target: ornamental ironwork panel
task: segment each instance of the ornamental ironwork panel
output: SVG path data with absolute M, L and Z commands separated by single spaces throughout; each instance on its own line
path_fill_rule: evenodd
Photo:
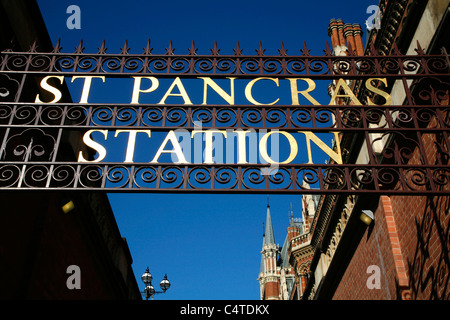
M 39 52 L 35 44 L 26 52 L 2 51 L 0 57 L 0 187 L 1 191 L 26 190 L 100 190 L 110 192 L 324 193 L 433 194 L 448 193 L 450 145 L 449 136 L 449 58 L 445 50 L 440 54 L 426 55 L 419 45 L 414 55 L 403 55 L 396 51 L 390 56 L 381 55 L 373 48 L 368 56 L 355 56 L 350 49 L 345 56 L 335 56 L 327 46 L 323 56 L 311 55 L 305 44 L 298 55 L 289 55 L 282 43 L 278 55 L 266 55 L 261 43 L 255 55 L 244 55 L 238 44 L 231 55 L 221 55 L 216 42 L 209 55 L 201 55 L 193 43 L 187 54 L 176 54 L 171 42 L 163 54 L 154 54 L 149 41 L 141 54 L 131 54 L 126 41 L 119 54 L 108 53 L 104 42 L 96 53 L 85 53 L 82 41 L 73 53 L 62 53 L 59 41 L 52 52 Z M 131 88 L 125 89 L 128 101 L 119 103 L 93 103 L 88 100 L 94 92 L 93 82 L 108 87 L 109 79 L 129 79 Z M 258 81 L 267 81 L 277 88 L 283 80 L 289 84 L 290 103 L 258 102 L 251 88 Z M 204 156 L 198 162 L 186 157 L 185 150 L 178 149 L 171 133 L 185 133 L 191 143 L 197 136 L 203 135 L 201 152 Z M 166 137 L 158 152 L 145 161 L 137 157 L 137 139 L 152 139 L 158 134 Z M 213 134 L 229 140 L 235 139 L 234 157 L 223 159 L 213 158 Z M 280 149 L 290 155 L 276 161 L 268 153 L 268 138 L 276 134 L 289 142 Z M 153 102 L 139 101 L 140 97 L 157 91 L 160 79 L 173 83 L 163 98 Z M 192 102 L 182 82 L 188 79 L 201 82 L 203 100 Z M 328 81 L 330 103 L 320 105 L 314 97 L 317 81 Z M 244 144 L 253 134 L 258 135 L 259 161 L 251 161 L 250 147 Z M 111 160 L 106 156 L 115 151 L 113 140 L 124 137 L 126 146 L 120 159 Z M 82 85 L 80 102 L 73 102 L 66 85 L 77 81 Z M 241 94 L 247 98 L 246 104 L 234 100 L 235 81 L 246 81 Z M 207 89 L 219 95 L 219 102 L 207 102 Z M 312 154 L 314 147 L 327 158 L 319 163 Z M 159 155 L 169 153 L 176 156 L 174 161 L 160 161 Z M 165 101 L 168 96 L 178 96 L 182 102 L 176 104 Z M 174 149 L 164 149 L 169 140 Z M 321 134 L 328 134 L 331 140 L 322 139 Z M 223 88 L 215 81 L 227 81 Z M 304 160 L 294 160 L 301 153 Z M 119 90 L 111 87 L 110 92 Z

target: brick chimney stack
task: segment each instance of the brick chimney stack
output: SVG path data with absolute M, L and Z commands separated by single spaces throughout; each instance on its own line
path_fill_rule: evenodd
M 344 36 L 347 41 L 347 45 L 348 49 L 354 51 L 352 52 L 356 52 L 356 45 L 354 35 L 354 30 L 352 24 L 346 23 L 344 26 Z
M 339 45 L 339 41 L 337 29 L 337 24 L 336 19 L 331 19 L 330 22 L 328 30 L 328 35 L 330 36 L 332 43 L 332 48 L 333 48 L 338 45 Z
M 364 49 L 362 39 L 362 29 L 360 25 L 356 24 L 345 23 L 340 19 L 331 19 L 329 24 L 328 31 L 328 35 L 330 36 L 334 55 L 347 55 L 346 51 L 351 48 L 354 54 L 359 55 L 364 55 Z
M 336 22 L 337 22 L 337 26 L 339 41 L 340 46 L 344 46 L 346 45 L 344 35 L 344 24 L 342 20 L 341 19 L 337 19 Z
M 364 55 L 364 48 L 363 44 L 362 37 L 363 32 L 361 27 L 359 24 L 355 23 L 354 25 L 353 23 L 353 35 L 356 46 L 356 54 L 359 55 Z

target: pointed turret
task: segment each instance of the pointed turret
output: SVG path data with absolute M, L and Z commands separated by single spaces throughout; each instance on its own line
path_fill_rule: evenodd
M 263 244 L 261 254 L 261 267 L 259 276 L 261 299 L 265 299 L 270 300 L 275 299 L 279 299 L 280 291 L 279 277 L 280 275 L 280 269 L 277 265 L 277 260 L 279 253 L 279 247 L 276 245 L 271 216 L 269 203 L 267 203 L 267 207 L 266 220 L 263 237 Z
M 291 205 L 289 215 L 289 225 L 287 229 L 287 241 L 289 242 L 295 237 L 301 234 L 303 230 L 303 223 L 301 219 L 295 218 L 294 217 L 292 206 L 292 202 Z
M 270 211 L 270 206 L 268 202 L 267 207 L 266 224 L 265 224 L 264 245 L 276 244 L 275 243 L 275 239 L 272 222 Z

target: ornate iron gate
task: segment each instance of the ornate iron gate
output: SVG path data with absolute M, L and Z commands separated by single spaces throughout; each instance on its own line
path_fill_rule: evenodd
M 300 55 L 290 56 L 282 45 L 278 55 L 266 55 L 261 45 L 256 55 L 243 55 L 238 43 L 233 55 L 221 55 L 216 44 L 209 55 L 199 55 L 193 43 L 187 55 L 177 55 L 170 44 L 164 54 L 153 54 L 149 43 L 142 54 L 130 54 L 126 43 L 119 54 L 108 54 L 103 43 L 97 53 L 84 53 L 82 42 L 74 53 L 62 53 L 58 43 L 52 52 L 38 52 L 34 45 L 28 52 L 3 51 L 0 57 L 0 160 L 0 190 L 99 190 L 112 192 L 318 193 L 438 194 L 447 192 L 450 175 L 448 163 L 450 154 L 449 127 L 449 58 L 446 52 L 438 55 L 426 55 L 419 46 L 416 55 L 379 55 L 374 49 L 368 56 L 334 56 L 328 46 L 323 56 L 311 56 L 305 45 Z M 209 163 L 107 162 L 77 157 L 80 150 L 87 154 L 86 146 L 78 147 L 88 131 L 122 130 L 130 135 L 133 130 L 164 132 L 180 129 L 190 131 L 198 129 L 196 121 L 201 121 L 203 130 L 278 130 L 290 135 L 303 133 L 309 143 L 319 144 L 314 135 L 324 132 L 335 134 L 335 147 L 321 147 L 333 156 L 328 163 L 261 163 Z M 87 97 L 92 81 L 103 83 L 111 78 L 139 79 L 210 79 L 210 88 L 217 79 L 243 79 L 247 81 L 264 78 L 276 83 L 279 79 L 294 82 L 300 79 L 310 87 L 296 92 L 309 100 L 312 105 L 289 104 L 234 104 L 231 100 L 226 104 L 169 104 L 161 103 L 141 104 L 136 101 L 124 104 L 110 103 L 89 103 Z M 334 97 L 338 104 L 320 105 L 310 95 L 316 80 L 327 80 L 334 83 Z M 67 77 L 84 79 L 86 94 L 77 104 L 68 100 L 62 84 Z M 399 87 L 404 94 L 402 102 L 394 106 L 384 87 Z M 353 148 L 364 149 L 365 160 L 356 159 Z M 137 88 L 136 93 L 150 92 L 150 88 Z M 49 95 L 43 103 L 43 92 Z M 222 92 L 222 98 L 232 97 Z

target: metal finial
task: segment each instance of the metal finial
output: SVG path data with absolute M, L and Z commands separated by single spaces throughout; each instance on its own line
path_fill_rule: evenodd
M 259 47 L 256 51 L 258 56 L 264 56 L 265 49 L 262 48 L 262 44 L 260 40 L 259 43 Z
M 101 54 L 105 54 L 107 49 L 106 47 L 105 40 L 103 40 L 101 44 L 100 48 L 98 48 L 98 53 Z
M 170 40 L 169 43 L 169 48 L 166 48 L 166 53 L 164 54 L 168 55 L 172 55 L 174 54 L 174 50 L 175 50 L 172 46 L 172 40 Z
M 83 53 L 84 49 L 85 49 L 83 45 L 83 40 L 81 39 L 79 43 L 78 47 L 76 47 L 76 52 L 74 53 Z
M 240 49 L 240 46 L 239 41 L 237 41 L 236 48 L 237 49 L 233 49 L 235 57 L 236 56 L 241 56 L 242 54 L 242 49 Z
M 144 48 L 144 54 L 146 55 L 150 55 L 152 50 L 152 49 L 150 45 L 150 39 L 147 40 L 146 48 Z
M 125 54 L 123 55 L 129 54 L 130 47 L 129 49 L 128 45 L 128 41 L 126 40 L 125 40 L 123 48 L 121 48 L 121 54 Z
M 189 55 L 197 55 L 197 48 L 195 48 L 195 43 L 196 42 L 192 41 L 191 48 L 189 50 Z
M 326 41 L 326 49 L 324 50 L 325 56 L 331 56 L 332 54 L 332 50 L 330 49 L 328 41 Z
M 212 55 L 216 56 L 219 55 L 220 49 L 218 49 L 217 42 L 218 41 L 214 41 L 214 46 L 212 50 L 211 48 Z
M 279 51 L 280 56 L 287 56 L 287 50 L 285 49 L 283 41 L 281 41 L 281 48 L 277 51 Z
M 60 37 L 57 41 L 57 42 L 53 49 L 53 53 L 59 53 L 62 48 L 60 44 Z
M 290 221 L 294 220 L 293 219 L 293 215 L 292 203 L 292 201 L 290 204 L 289 220 Z
M 303 49 L 300 49 L 301 52 L 303 56 L 308 56 L 310 55 L 310 51 L 307 47 L 305 40 L 303 43 Z

